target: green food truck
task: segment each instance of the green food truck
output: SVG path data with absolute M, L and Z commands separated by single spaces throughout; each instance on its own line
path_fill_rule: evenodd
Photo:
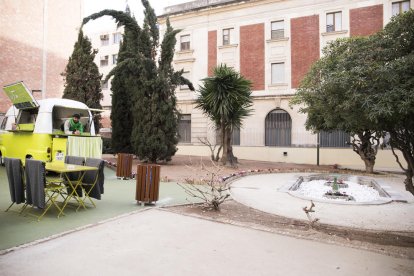
M 102 156 L 102 141 L 101 137 L 96 135 L 93 120 L 92 112 L 97 110 L 88 108 L 85 104 L 77 101 L 66 99 L 53 98 L 36 101 L 30 91 L 22 81 L 2 87 L 13 104 L 1 120 L 0 129 L 0 162 L 3 162 L 4 157 L 20 158 L 24 162 L 26 158 L 32 158 L 48 162 L 63 162 L 66 155 L 99 158 Z M 63 127 L 65 121 L 71 118 L 75 114 L 79 114 L 84 131 L 81 135 L 73 135 L 65 133 Z

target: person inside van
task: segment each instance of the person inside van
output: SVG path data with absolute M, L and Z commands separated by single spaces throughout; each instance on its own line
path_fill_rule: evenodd
M 83 126 L 81 122 L 80 121 L 80 115 L 78 114 L 74 114 L 71 119 L 66 120 L 64 126 L 64 130 L 65 134 L 72 134 L 79 135 L 83 133 Z

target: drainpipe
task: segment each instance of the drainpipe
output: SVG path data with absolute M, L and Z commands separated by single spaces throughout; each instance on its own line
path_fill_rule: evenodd
M 318 130 L 317 135 L 317 166 L 319 166 L 320 152 L 320 133 Z
M 46 95 L 47 67 L 47 30 L 48 24 L 47 26 L 48 20 L 48 0 L 44 0 L 43 3 L 43 39 L 42 60 L 42 89 L 41 91 L 42 95 L 42 99 L 46 99 Z

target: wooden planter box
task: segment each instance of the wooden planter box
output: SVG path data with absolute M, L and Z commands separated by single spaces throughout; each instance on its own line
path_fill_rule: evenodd
M 116 176 L 122 178 L 126 179 L 130 179 L 132 175 L 132 164 L 133 156 L 132 154 L 118 153 L 117 160 Z
M 143 203 L 151 203 L 159 200 L 159 196 L 160 172 L 160 165 L 150 164 L 146 165 L 140 164 L 137 166 L 136 185 L 136 201 Z

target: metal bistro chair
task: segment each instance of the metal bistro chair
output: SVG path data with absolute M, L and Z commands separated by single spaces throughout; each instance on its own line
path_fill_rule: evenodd
M 15 204 L 25 203 L 25 197 L 24 193 L 25 189 L 24 180 L 24 171 L 22 165 L 21 159 L 11 158 L 4 158 L 5 162 L 6 173 L 8 178 L 10 194 L 11 199 L 12 203 L 5 211 L 6 212 Z M 19 211 L 19 213 L 23 212 L 27 205 L 28 204 L 24 204 L 24 205 Z
M 98 170 L 92 171 L 87 171 L 84 176 L 82 183 L 82 186 L 84 190 L 85 194 L 82 200 L 83 204 L 87 198 L 92 204 L 96 208 L 96 204 L 92 201 L 91 197 L 101 201 L 101 194 L 103 194 L 104 176 L 104 171 L 103 173 L 104 165 L 104 161 L 101 159 L 90 158 L 86 158 L 85 166 L 96 167 L 98 168 Z M 78 209 L 81 207 L 79 205 Z
M 46 214 L 49 209 L 53 206 L 61 213 L 62 211 L 58 204 L 57 204 L 56 200 L 63 191 L 66 186 L 59 185 L 55 183 L 48 183 L 46 180 L 46 176 L 45 163 L 42 161 L 30 159 L 26 159 L 25 167 L 26 181 L 26 192 L 27 204 L 28 204 L 43 210 L 43 211 L 39 216 L 32 214 L 40 221 L 42 217 Z
M 69 164 L 75 165 L 79 165 L 83 166 L 85 162 L 85 157 L 71 156 L 66 155 L 65 158 L 64 163 Z M 71 173 L 67 173 L 67 177 L 68 177 L 70 181 L 76 181 L 80 178 L 81 174 L 81 172 L 69 172 Z M 76 194 L 80 197 L 82 196 L 82 188 L 80 187 L 79 186 L 76 190 Z M 71 194 L 72 190 L 72 188 L 67 185 L 67 193 L 70 194 Z

